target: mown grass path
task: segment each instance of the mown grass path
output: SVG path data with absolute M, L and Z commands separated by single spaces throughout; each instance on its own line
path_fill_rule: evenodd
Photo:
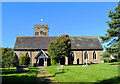
M 52 84 L 54 81 L 54 83 L 57 82 L 53 76 L 43 67 L 39 67 L 39 69 L 36 79 L 36 84 L 44 83 L 47 84 L 45 83 L 49 84 Z

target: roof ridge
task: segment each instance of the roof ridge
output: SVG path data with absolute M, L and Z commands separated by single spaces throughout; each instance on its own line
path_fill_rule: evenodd
M 69 36 L 72 37 L 76 37 L 87 38 L 99 38 L 96 36 Z
M 34 38 L 39 37 L 59 37 L 57 36 L 17 36 L 17 38 L 22 38 L 22 37 L 27 38 L 36 37 Z
M 19 37 L 60 37 L 58 36 L 16 36 Z M 69 36 L 72 37 L 78 37 L 91 38 L 99 38 L 96 36 Z

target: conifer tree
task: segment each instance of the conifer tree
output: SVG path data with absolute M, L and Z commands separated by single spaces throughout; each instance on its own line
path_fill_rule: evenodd
M 104 35 L 106 36 L 101 36 L 99 37 L 103 40 L 101 41 L 102 43 L 109 42 L 107 46 L 104 48 L 106 48 L 106 52 L 104 53 L 108 53 L 114 57 L 119 61 L 120 61 L 119 58 L 120 60 L 120 48 L 119 50 L 120 46 L 120 4 L 118 4 L 116 8 L 113 10 L 109 10 L 109 14 L 108 17 L 112 20 L 110 21 L 106 21 L 107 25 L 108 23 L 109 29 L 108 28 L 106 32 L 108 33 Z M 102 57 L 104 55 L 103 53 Z
M 18 61 L 16 57 L 13 53 L 13 49 L 6 47 L 8 48 L 1 48 L 2 52 L 2 61 L 1 59 L 2 63 L 2 67 L 5 67 L 16 66 Z

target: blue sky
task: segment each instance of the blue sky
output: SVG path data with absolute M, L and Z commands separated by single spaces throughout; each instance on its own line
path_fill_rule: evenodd
M 48 24 L 49 26 L 49 36 L 59 36 L 64 34 L 68 34 L 70 36 L 101 36 L 105 35 L 107 29 L 109 28 L 107 24 L 106 25 L 106 21 L 110 21 L 110 20 L 107 15 L 108 15 L 109 8 L 110 9 L 114 9 L 117 5 L 119 3 L 115 2 L 8 2 L 3 2 L 2 5 L 2 47 L 8 47 L 13 48 L 16 40 L 17 34 L 19 35 L 17 36 L 34 36 L 34 25 L 36 24 Z M 41 23 L 41 19 L 43 19 L 43 22 Z

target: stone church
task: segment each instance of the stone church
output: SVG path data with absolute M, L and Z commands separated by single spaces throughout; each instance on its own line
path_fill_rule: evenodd
M 16 39 L 15 46 L 14 44 L 14 48 L 15 56 L 16 54 L 19 58 L 19 56 L 24 54 L 25 55 L 30 57 L 30 65 L 33 66 L 49 66 L 50 64 L 50 59 L 47 52 L 47 49 L 50 42 L 55 40 L 58 37 L 56 36 L 48 36 L 49 30 L 49 29 L 48 25 L 35 25 L 34 30 L 34 36 L 18 36 Z M 90 63 L 99 63 L 103 62 L 99 59 L 101 58 L 100 55 L 101 54 L 103 53 L 103 48 L 98 38 L 99 37 L 85 37 L 73 36 L 75 37 L 70 37 L 71 41 L 71 53 L 68 57 L 66 56 L 62 58 L 60 62 L 62 65 L 75 64 L 82 64 L 86 63 L 86 62 L 86 58 L 88 60 L 87 62 Z

